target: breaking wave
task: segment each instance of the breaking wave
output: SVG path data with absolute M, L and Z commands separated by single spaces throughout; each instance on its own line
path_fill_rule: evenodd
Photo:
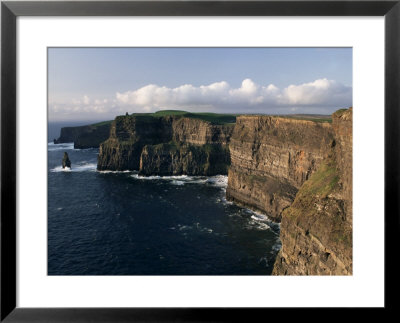
M 246 218 L 246 223 L 243 227 L 249 230 L 254 230 L 254 229 L 262 231 L 264 230 L 268 230 L 272 232 L 279 237 L 280 224 L 273 221 L 266 215 L 255 211 L 248 208 L 240 207 L 234 212 L 230 213 L 230 217 L 235 217 Z M 231 204 L 235 204 L 231 202 L 223 202 Z
M 96 171 L 97 165 L 96 163 L 84 163 L 80 164 L 72 165 L 72 167 L 63 169 L 62 166 L 58 166 L 52 169 L 50 169 L 50 172 L 75 172 Z
M 49 143 L 48 144 L 48 151 L 52 151 L 67 150 L 73 150 L 74 148 L 74 143 L 67 143 L 55 144 L 51 142 Z
M 105 174 L 112 174 L 127 173 L 131 173 L 135 171 L 132 171 L 128 170 L 120 171 L 115 171 L 107 170 L 103 170 L 101 171 L 97 171 L 98 173 Z
M 206 184 L 217 187 L 225 188 L 227 187 L 228 177 L 225 175 L 219 175 L 207 177 L 205 176 L 190 176 L 186 175 L 172 176 L 142 176 L 136 173 L 131 175 L 131 177 L 137 180 L 144 180 L 151 181 L 158 180 L 169 181 L 172 185 L 176 185 L 181 186 L 187 184 Z
M 271 220 L 267 215 L 266 215 L 247 208 L 244 210 L 251 215 L 248 221 L 248 228 L 255 228 L 259 230 L 270 230 L 275 233 L 279 236 L 279 234 L 280 224 L 272 221 Z

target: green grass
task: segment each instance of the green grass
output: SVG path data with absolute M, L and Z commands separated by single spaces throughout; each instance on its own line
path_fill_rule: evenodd
M 206 113 L 187 113 L 183 115 L 185 117 L 204 120 L 209 122 L 213 124 L 223 125 L 224 124 L 231 124 L 236 122 L 236 115 L 232 114 L 226 114 Z
M 339 177 L 337 172 L 336 165 L 331 159 L 329 161 L 322 163 L 317 171 L 313 174 L 309 180 L 304 183 L 301 189 L 303 194 L 308 195 L 318 195 L 322 197 L 326 197 L 328 195 L 335 189 L 337 184 L 339 180 Z
M 306 236 L 309 235 L 318 240 L 326 247 L 343 252 L 345 255 L 350 253 L 351 258 L 352 238 L 352 229 L 350 224 L 345 220 L 346 212 L 343 202 L 340 198 L 341 189 L 339 185 L 339 175 L 334 156 L 329 156 L 300 188 L 292 205 L 282 212 L 282 217 L 286 223 L 285 231 L 290 235 L 292 235 L 288 229 L 292 225 L 296 226 L 302 230 Z M 296 235 L 291 238 L 297 239 Z
M 101 126 L 109 124 L 111 124 L 113 120 L 107 120 L 109 121 L 104 121 L 93 124 L 90 125 L 92 126 Z
M 190 118 L 194 119 L 198 119 L 209 122 L 216 125 L 233 124 L 236 122 L 236 116 L 238 115 L 232 114 L 222 114 L 203 112 L 195 113 L 179 110 L 161 110 L 154 113 L 133 113 L 128 116 L 151 117 L 177 116 Z
M 154 117 L 175 116 L 188 117 L 186 118 L 198 119 L 209 122 L 216 125 L 231 125 L 236 123 L 236 117 L 241 114 L 222 114 L 206 112 L 199 112 L 197 113 L 180 110 L 161 110 L 153 113 L 135 113 L 129 114 L 129 116 L 144 117 Z M 329 116 L 311 115 L 273 115 L 277 117 L 292 119 L 311 121 L 318 123 L 331 123 L 333 119 Z M 109 124 L 113 121 L 111 120 L 105 121 L 94 124 L 91 126 L 99 126 Z M 339 113 L 341 114 L 348 109 L 342 109 L 335 112 L 335 114 Z
M 318 123 L 332 123 L 332 118 L 329 116 L 323 117 L 319 117 L 295 115 L 278 115 L 277 117 L 299 120 L 312 121 Z
M 336 168 L 336 164 L 332 158 L 330 158 L 323 162 L 318 169 L 301 187 L 297 194 L 294 202 L 291 207 L 283 211 L 283 214 L 292 218 L 295 217 L 305 216 L 304 210 L 313 210 L 315 201 L 325 198 L 336 189 L 339 179 L 338 173 Z M 312 215 L 313 211 L 309 214 Z
M 186 111 L 180 110 L 161 110 L 154 113 L 153 114 L 153 115 L 158 116 L 162 116 L 179 115 L 183 115 L 187 113 Z

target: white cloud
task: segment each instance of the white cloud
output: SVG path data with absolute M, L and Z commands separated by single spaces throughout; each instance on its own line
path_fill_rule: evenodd
M 352 105 L 352 88 L 339 83 L 333 80 L 323 79 L 318 79 L 313 82 L 296 85 L 290 85 L 284 89 L 280 89 L 272 84 L 265 86 L 257 84 L 250 79 L 245 79 L 239 88 L 232 88 L 228 83 L 224 81 L 196 87 L 190 84 L 186 84 L 175 88 L 170 88 L 153 84 L 145 86 L 137 90 L 120 93 L 116 93 L 116 100 L 118 104 L 139 108 L 143 108 L 147 111 L 151 111 L 163 108 L 192 108 L 208 106 L 215 110 L 226 109 L 230 107 L 235 110 L 239 105 L 243 112 L 247 109 L 261 108 L 294 107 L 301 106 L 314 107 L 344 107 Z
M 120 114 L 121 112 L 109 105 L 109 99 L 98 99 L 92 100 L 89 96 L 85 95 L 79 99 L 73 98 L 69 101 L 71 102 L 59 101 L 50 98 L 49 103 L 49 108 L 50 118 L 54 120 L 93 120 L 110 118 L 111 119 L 115 117 L 115 115 Z
M 189 111 L 201 111 L 231 113 L 294 113 L 316 113 L 329 114 L 337 109 L 352 106 L 352 87 L 325 78 L 302 84 L 290 85 L 285 88 L 281 89 L 273 84 L 265 85 L 258 84 L 248 78 L 243 80 L 240 87 L 235 88 L 225 81 L 218 82 L 207 85 L 195 86 L 187 83 L 174 88 L 150 84 L 135 90 L 123 92 L 117 92 L 114 98 L 91 98 L 86 95 L 78 99 L 72 98 L 69 102 L 50 100 L 49 105 L 51 115 L 58 119 L 111 119 L 126 112 L 151 112 L 163 109 L 179 109 Z
M 352 89 L 332 80 L 320 79 L 313 82 L 299 85 L 291 85 L 284 89 L 282 99 L 282 104 L 299 105 L 311 105 L 322 104 L 327 105 L 331 104 L 336 105 L 341 105 L 352 100 Z
M 83 98 L 83 102 L 85 105 L 89 105 L 90 104 L 90 100 L 88 96 L 86 95 L 85 94 Z

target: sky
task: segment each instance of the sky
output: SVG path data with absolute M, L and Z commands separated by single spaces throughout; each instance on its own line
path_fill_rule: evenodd
M 118 115 L 139 112 L 154 112 L 160 110 L 173 109 L 197 112 L 269 114 L 288 114 L 295 113 L 330 114 L 338 109 L 352 106 L 352 48 L 202 48 L 48 48 L 48 111 L 49 121 L 97 121 L 114 119 Z

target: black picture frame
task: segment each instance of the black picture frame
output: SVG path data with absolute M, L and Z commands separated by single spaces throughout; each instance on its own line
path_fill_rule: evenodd
M 392 260 L 398 255 L 399 213 L 400 148 L 399 144 L 400 100 L 400 1 L 367 1 L 362 1 L 91 1 L 65 2 L 49 1 L 43 2 L 5 1 L 1 3 L 1 242 L 1 285 L 0 318 L 1 322 L 111 322 L 222 321 L 237 321 L 247 317 L 246 322 L 264 316 L 267 309 L 189 308 L 37 308 L 16 308 L 17 293 L 16 288 L 16 166 L 17 159 L 16 148 L 16 18 L 20 16 L 385 16 L 385 218 L 385 310 L 396 309 L 396 298 L 393 292 L 399 284 L 398 274 L 393 273 L 395 266 Z M 282 316 L 282 309 L 269 309 L 268 315 L 279 312 Z

